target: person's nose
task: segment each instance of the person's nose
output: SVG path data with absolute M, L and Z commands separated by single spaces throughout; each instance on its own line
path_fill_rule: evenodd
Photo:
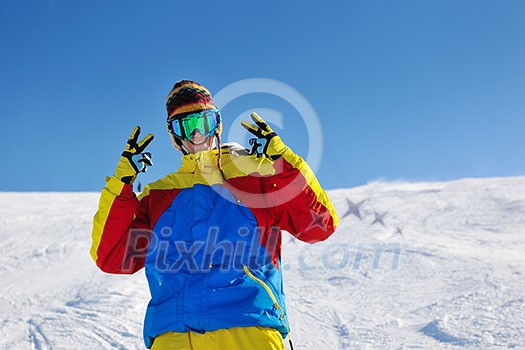
M 191 138 L 193 140 L 199 140 L 205 137 L 197 128 L 193 134 Z

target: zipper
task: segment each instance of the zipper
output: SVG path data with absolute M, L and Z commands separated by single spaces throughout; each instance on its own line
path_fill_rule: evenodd
M 281 312 L 281 316 L 279 317 L 279 321 L 280 320 L 284 319 L 286 326 L 287 331 L 289 332 L 289 323 L 284 311 L 280 305 L 277 299 L 268 284 L 253 274 L 245 264 L 244 269 L 245 273 L 252 279 L 256 281 L 258 283 L 266 290 L 272 301 L 274 303 L 273 306 Z

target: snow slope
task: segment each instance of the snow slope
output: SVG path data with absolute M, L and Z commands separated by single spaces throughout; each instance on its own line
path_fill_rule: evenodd
M 296 350 L 322 349 L 525 349 L 525 177 L 509 178 L 471 179 L 442 183 L 374 183 L 358 188 L 336 190 L 329 192 L 341 219 L 339 229 L 328 241 L 308 246 L 286 235 L 283 240 L 283 262 L 288 311 Z M 133 276 L 106 275 L 97 269 L 89 256 L 91 220 L 97 206 L 98 193 L 0 193 L 0 349 L 142 349 L 142 319 L 149 296 L 143 270 Z

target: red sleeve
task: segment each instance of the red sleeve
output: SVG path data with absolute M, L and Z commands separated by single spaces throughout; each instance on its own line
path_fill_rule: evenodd
M 105 272 L 120 274 L 131 274 L 143 268 L 150 236 L 150 228 L 148 202 L 148 196 L 143 197 L 139 202 L 134 192 L 131 185 L 123 183 L 115 177 L 111 177 L 102 191 L 98 210 L 95 215 L 93 225 L 91 255 L 99 268 Z
M 273 182 L 274 190 L 272 194 L 272 200 L 274 204 L 274 214 L 276 224 L 302 241 L 313 243 L 327 239 L 335 230 L 338 223 L 337 214 L 327 194 L 321 187 L 313 172 L 305 161 L 300 157 L 294 154 L 291 150 L 287 149 L 283 156 L 273 163 L 277 173 L 267 180 Z

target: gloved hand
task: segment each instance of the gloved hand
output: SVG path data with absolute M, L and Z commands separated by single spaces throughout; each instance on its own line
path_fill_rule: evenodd
M 136 126 L 127 142 L 126 148 L 122 154 L 115 173 L 117 178 L 118 178 L 123 182 L 127 184 L 132 184 L 139 172 L 146 172 L 148 166 L 152 166 L 151 155 L 149 152 L 143 152 L 145 149 L 154 138 L 153 134 L 148 134 L 143 140 L 137 143 L 138 137 L 140 133 L 140 127 Z
M 252 112 L 251 117 L 255 125 L 245 121 L 240 122 L 242 127 L 257 137 L 257 139 L 251 139 L 250 143 L 252 146 L 252 154 L 256 153 L 261 154 L 273 160 L 277 159 L 286 151 L 287 147 L 282 141 L 281 139 L 269 126 L 256 112 Z M 257 150 L 262 146 L 262 152 Z

